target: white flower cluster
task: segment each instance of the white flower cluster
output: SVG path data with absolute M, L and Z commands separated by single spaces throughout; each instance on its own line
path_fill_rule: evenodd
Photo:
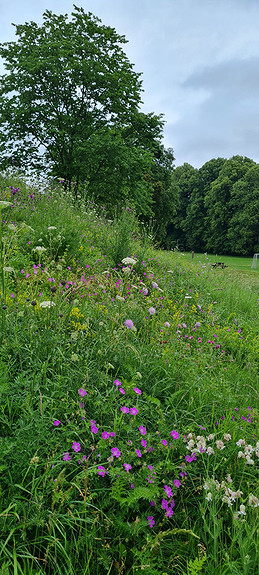
M 205 498 L 207 501 L 211 501 L 216 497 L 218 493 L 222 502 L 227 504 L 229 508 L 232 507 L 234 502 L 241 497 L 242 497 L 243 493 L 241 490 L 235 490 L 230 488 L 229 483 L 232 483 L 232 479 L 229 474 L 224 481 L 220 482 L 213 478 L 208 478 L 203 485 L 203 489 L 207 492 Z M 252 494 L 249 494 L 248 503 L 250 507 L 254 508 L 259 506 L 259 501 L 257 497 Z M 235 512 L 234 516 L 237 520 L 239 516 L 246 516 L 246 508 L 244 504 L 240 504 L 239 511 Z
M 138 260 L 136 260 L 130 257 L 125 257 L 127 258 L 122 259 L 122 263 L 127 266 L 129 265 L 133 265 L 132 266 L 136 264 Z
M 240 450 L 238 453 L 238 458 L 240 458 L 245 459 L 248 465 L 254 465 L 254 459 L 251 457 L 254 452 L 255 457 L 259 458 L 259 441 L 257 442 L 255 447 L 254 447 L 250 444 L 246 444 L 246 441 L 243 439 L 241 439 L 236 442 L 237 447 L 243 447 L 243 451 Z

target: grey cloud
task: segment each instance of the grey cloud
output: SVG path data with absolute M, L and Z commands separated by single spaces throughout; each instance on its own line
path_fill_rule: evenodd
M 236 93 L 240 97 L 251 97 L 252 94 L 258 93 L 259 89 L 259 57 L 241 59 L 236 59 L 225 62 L 209 67 L 207 67 L 189 76 L 187 80 L 182 85 L 185 87 L 201 88 L 200 87 L 215 91 L 226 91 Z

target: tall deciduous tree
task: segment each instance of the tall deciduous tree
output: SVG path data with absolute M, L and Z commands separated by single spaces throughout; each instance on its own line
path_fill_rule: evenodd
M 229 223 L 233 215 L 233 207 L 230 202 L 233 185 L 244 176 L 247 171 L 256 163 L 252 160 L 246 157 L 238 156 L 234 156 L 230 159 L 225 161 L 217 179 L 212 182 L 204 200 L 207 211 L 206 226 L 206 249 L 215 253 L 223 254 L 231 252 L 230 243 L 228 236 L 228 231 Z
M 249 255 L 259 252 L 259 165 L 253 165 L 246 173 L 243 178 L 239 179 L 233 186 L 230 202 L 232 216 L 230 221 L 227 235 L 229 240 L 231 252 L 236 254 Z
M 193 181 L 193 188 L 189 204 L 188 204 L 186 216 L 183 227 L 186 235 L 186 248 L 190 250 L 194 250 L 198 252 L 202 252 L 206 250 L 205 234 L 206 230 L 206 220 L 207 210 L 204 204 L 204 199 L 210 188 L 211 183 L 218 177 L 225 161 L 222 157 L 216 159 L 212 159 L 204 164 L 198 171 L 195 184 Z
M 17 41 L 0 44 L 0 55 L 8 72 L 0 77 L 0 168 L 12 165 L 25 168 L 43 169 L 70 182 L 87 181 L 92 194 L 98 189 L 101 196 L 107 184 L 109 188 L 107 192 L 110 203 L 113 187 L 116 202 L 119 195 L 126 196 L 135 189 L 140 189 L 147 200 L 146 207 L 143 199 L 140 211 L 149 211 L 152 200 L 149 187 L 143 175 L 152 164 L 155 147 L 160 143 L 163 123 L 160 116 L 140 113 L 142 85 L 140 77 L 122 49 L 127 40 L 116 33 L 115 29 L 104 25 L 93 15 L 75 6 L 70 20 L 67 15 L 56 15 L 47 9 L 44 13 L 42 26 L 32 22 L 16 26 Z

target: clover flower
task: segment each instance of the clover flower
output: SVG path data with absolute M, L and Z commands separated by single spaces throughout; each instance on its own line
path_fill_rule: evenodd
M 134 327 L 133 321 L 129 319 L 126 319 L 124 323 L 125 326 L 129 329 L 133 329 Z
M 148 311 L 151 316 L 155 314 L 156 311 L 154 307 L 150 307 L 148 310 Z

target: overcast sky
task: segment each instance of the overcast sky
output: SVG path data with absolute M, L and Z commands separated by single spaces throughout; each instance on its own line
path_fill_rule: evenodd
M 0 42 L 15 40 L 15 29 L 10 23 L 21 24 L 29 21 L 42 22 L 42 13 L 47 9 L 57 14 L 70 14 L 75 4 L 99 17 L 104 24 L 114 27 L 119 34 L 127 36 L 128 44 L 123 47 L 137 72 L 142 72 L 144 112 L 162 113 L 166 122 L 164 133 L 164 146 L 173 148 L 177 166 L 187 162 L 197 168 L 212 158 L 222 157 L 229 158 L 236 154 L 249 157 L 259 163 L 259 0 L 79 0 L 72 2 L 68 0 L 0 0 Z M 0 72 L 4 73 L 1 65 Z

